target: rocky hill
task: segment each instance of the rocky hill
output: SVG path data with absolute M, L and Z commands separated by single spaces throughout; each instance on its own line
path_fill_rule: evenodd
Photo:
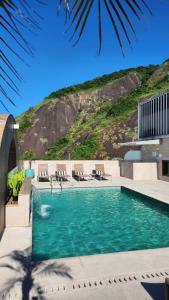
M 24 158 L 67 159 L 65 158 L 78 159 L 111 159 L 123 156 L 127 149 L 119 146 L 119 142 L 131 141 L 137 138 L 137 108 L 138 102 L 169 88 L 169 61 L 157 66 L 140 67 L 116 72 L 84 83 L 79 85 L 73 86 L 51 93 L 45 100 L 35 107 L 22 114 L 18 119 L 20 123 L 19 137 L 21 152 Z

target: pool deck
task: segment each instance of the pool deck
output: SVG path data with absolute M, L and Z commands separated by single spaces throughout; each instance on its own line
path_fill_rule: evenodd
M 152 299 L 159 300 L 164 300 L 164 281 L 165 277 L 169 276 L 169 248 L 161 248 L 152 250 L 144 250 L 98 255 L 68 258 L 46 261 L 47 265 L 52 262 L 62 266 L 60 267 L 64 269 L 69 267 L 68 272 L 72 279 L 60 276 L 51 276 L 39 277 L 36 281 L 41 284 L 44 293 L 45 299 L 52 300 L 56 299 L 71 300 L 105 300 L 113 299 L 116 300 L 148 300 Z M 123 186 L 164 202 L 169 204 L 169 183 L 161 181 L 134 181 L 123 178 L 113 178 L 113 181 L 101 181 L 93 180 L 85 182 L 77 182 L 72 179 L 69 183 L 63 183 L 63 188 L 80 187 L 122 186 Z M 11 264 L 10 253 L 15 250 L 22 251 L 31 246 L 31 227 L 26 227 L 6 228 L 0 244 L 0 264 L 3 262 Z M 15 275 L 13 269 L 0 268 L 0 277 L 2 278 L 0 288 L 4 288 L 8 279 Z M 22 299 L 17 285 L 14 290 L 10 292 L 10 299 Z M 50 183 L 38 183 L 35 179 L 32 183 L 39 188 L 50 188 Z M 59 188 L 58 183 L 54 182 L 53 188 Z M 2 256 L 9 254 L 9 257 Z

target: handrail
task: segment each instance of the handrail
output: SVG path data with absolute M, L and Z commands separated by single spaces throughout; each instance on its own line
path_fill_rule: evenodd
M 52 194 L 53 186 L 53 182 L 52 181 L 53 177 L 51 175 L 50 178 L 50 182 L 51 192 Z
M 60 186 L 61 192 L 63 188 L 62 181 L 62 177 L 59 177 L 58 175 L 58 182 Z M 51 194 L 53 190 L 53 181 L 52 181 L 54 177 L 52 176 L 50 176 L 50 180 Z
M 60 181 L 61 190 L 62 192 L 63 187 L 62 186 L 62 182 L 63 184 L 62 177 Z

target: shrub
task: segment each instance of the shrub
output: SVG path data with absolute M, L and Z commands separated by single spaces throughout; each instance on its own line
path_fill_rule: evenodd
M 17 171 L 17 172 L 11 175 L 10 174 L 8 175 L 7 186 L 9 191 L 9 195 L 15 198 L 16 197 L 18 196 L 19 192 L 24 180 L 24 170 L 20 170 L 22 171 Z

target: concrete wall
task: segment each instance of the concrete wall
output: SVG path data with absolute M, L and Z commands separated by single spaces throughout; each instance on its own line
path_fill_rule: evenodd
M 151 161 L 155 160 L 168 159 L 169 161 L 169 137 L 165 137 L 167 138 L 161 138 L 160 140 L 160 144 L 158 145 L 145 145 L 141 147 L 141 160 L 144 161 Z M 156 152 L 156 157 L 155 155 Z
M 93 172 L 91 171 L 95 169 L 95 164 L 104 164 L 106 174 L 110 174 L 114 177 L 116 177 L 120 176 L 120 172 L 119 161 L 103 160 L 99 160 L 93 161 L 95 160 L 88 161 L 78 160 L 65 160 L 59 161 L 53 160 L 55 161 L 49 160 L 45 160 L 47 161 L 41 160 L 37 161 L 32 161 L 32 169 L 36 170 L 35 171 L 35 176 L 37 176 L 38 172 L 38 164 L 47 164 L 48 166 L 49 175 L 55 174 L 56 169 L 56 165 L 60 163 L 62 164 L 66 164 L 67 168 L 67 172 L 71 177 L 72 173 L 72 170 L 74 170 L 74 164 L 80 163 L 83 164 L 84 168 L 84 173 L 86 174 L 90 174 Z M 24 161 L 23 165 L 25 169 L 29 168 L 29 161 Z
M 18 203 L 16 204 L 7 204 L 6 207 L 6 218 L 5 223 L 6 227 L 28 226 L 29 226 L 30 222 L 31 204 L 31 179 L 29 178 L 25 178 L 25 180 L 20 191 L 18 198 Z
M 160 140 L 160 144 L 158 145 L 147 146 L 143 146 L 141 149 L 142 157 L 142 161 L 151 161 L 153 160 L 158 162 L 158 169 L 157 171 L 158 175 L 158 179 L 162 180 L 169 181 L 169 177 L 167 176 L 163 176 L 162 171 L 162 160 L 169 160 L 169 137 L 165 137 L 167 138 L 161 138 Z M 156 152 L 156 157 L 155 155 Z M 153 155 L 154 153 L 154 157 Z
M 136 180 L 156 180 L 158 179 L 157 172 L 157 163 L 155 162 L 135 162 L 133 165 L 133 179 Z
M 147 145 L 141 147 L 141 160 L 144 161 L 155 161 L 157 160 L 159 155 L 159 151 L 160 145 L 148 145 L 146 146 Z
M 133 179 L 133 162 L 127 161 L 121 161 L 120 166 L 121 164 L 121 176 L 126 178 Z
M 10 115 L 0 115 L 0 235 L 1 237 L 5 224 L 5 210 L 6 190 L 6 181 L 9 168 L 9 167 L 13 166 L 17 164 L 18 158 L 18 149 L 16 135 L 16 131 L 12 128 L 12 124 L 16 123 L 15 122 L 15 119 Z M 13 146 L 11 156 L 10 154 L 10 150 L 12 141 L 14 141 L 14 143 L 16 150 L 16 158 L 15 161 L 14 161 L 9 164 L 9 154 L 10 156 L 13 161 L 14 157 Z
M 169 138 L 164 138 L 160 140 L 160 144 L 159 151 L 160 159 L 164 159 L 169 160 Z
M 157 175 L 157 163 L 155 162 L 136 162 L 122 161 L 121 164 L 121 176 L 124 177 L 135 180 L 157 180 L 158 176 Z

